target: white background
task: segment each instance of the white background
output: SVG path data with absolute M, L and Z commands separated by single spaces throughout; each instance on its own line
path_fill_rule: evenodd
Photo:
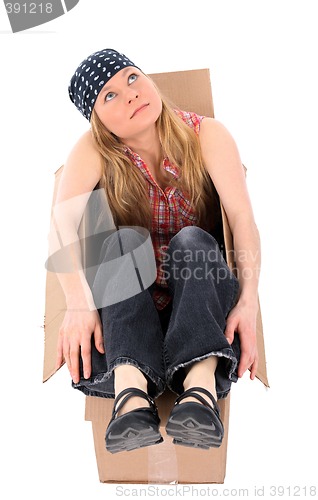
M 248 173 L 247 180 L 262 241 L 263 264 L 260 288 L 270 389 L 266 390 L 258 380 L 251 382 L 247 375 L 233 386 L 227 468 L 225 485 L 216 487 L 221 495 L 224 487 L 231 489 L 248 488 L 252 498 L 255 486 L 270 494 L 269 486 L 282 485 L 293 496 L 295 487 L 308 488 L 317 483 L 317 412 L 316 401 L 317 325 L 316 170 L 318 166 L 317 142 L 318 90 L 317 61 L 318 33 L 315 1 L 201 0 L 161 0 L 157 2 L 142 0 L 80 0 L 79 4 L 65 16 L 27 32 L 12 34 L 2 2 L 0 6 L 1 88 L 1 272 L 2 299 L 1 330 L 1 386 L 2 400 L 0 448 L 3 458 L 1 488 L 7 488 L 5 498 L 48 498 L 105 499 L 117 486 L 99 484 L 90 423 L 84 421 L 84 396 L 71 388 L 66 368 L 42 385 L 43 327 L 47 236 L 55 170 L 63 163 L 71 147 L 88 124 L 68 99 L 68 82 L 79 62 L 91 52 L 105 48 L 114 48 L 125 53 L 147 73 L 205 68 L 210 68 L 216 118 L 223 122 L 235 138 Z

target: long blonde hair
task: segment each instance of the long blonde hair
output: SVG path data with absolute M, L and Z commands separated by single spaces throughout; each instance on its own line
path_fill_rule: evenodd
M 217 207 L 217 194 L 210 177 L 204 166 L 198 136 L 175 112 L 173 108 L 167 100 L 161 96 L 162 102 L 162 111 L 156 123 L 162 149 L 170 162 L 179 168 L 180 175 L 178 179 L 171 177 L 171 184 L 177 187 L 183 191 L 194 209 L 200 226 L 208 231 L 212 229 Z M 124 150 L 124 146 L 117 137 L 108 131 L 99 119 L 97 113 L 93 110 L 91 120 L 92 133 L 98 149 L 104 160 L 104 167 L 99 186 L 105 189 L 107 197 L 116 226 L 132 226 L 151 227 L 151 210 L 145 177 L 131 162 Z

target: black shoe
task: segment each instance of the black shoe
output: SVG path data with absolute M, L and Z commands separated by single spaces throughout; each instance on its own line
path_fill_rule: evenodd
M 127 388 L 120 393 L 115 400 L 111 420 L 107 428 L 105 438 L 107 450 L 112 453 L 116 453 L 122 451 L 128 451 L 143 447 L 161 443 L 163 439 L 159 431 L 159 425 L 160 421 L 155 403 L 149 395 L 140 389 L 134 388 Z M 150 407 L 141 407 L 117 417 L 118 413 L 125 403 L 133 396 L 137 396 L 142 397 L 149 402 Z M 116 409 L 117 402 L 126 394 L 128 394 L 121 402 Z
M 222 422 L 220 418 L 220 411 L 215 399 L 211 393 L 205 389 L 200 387 L 194 387 L 181 394 L 176 400 L 175 405 L 170 414 L 166 427 L 167 434 L 173 437 L 173 443 L 180 445 L 205 449 L 212 447 L 219 447 L 222 442 L 224 434 L 224 430 Z M 191 402 L 186 402 L 179 405 L 181 400 L 190 396 L 196 398 L 201 403 Z M 213 404 L 213 407 L 201 396 L 194 391 L 202 392 L 210 398 Z

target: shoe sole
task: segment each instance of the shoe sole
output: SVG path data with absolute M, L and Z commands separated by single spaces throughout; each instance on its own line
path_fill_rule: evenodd
M 133 421 L 127 413 L 127 419 L 125 415 L 113 421 L 109 426 L 107 430 L 105 439 L 106 441 L 106 449 L 111 453 L 116 453 L 124 451 L 131 451 L 135 449 L 146 447 L 161 443 L 163 439 L 158 429 L 158 426 L 153 426 L 149 421 L 144 422 L 142 418 L 138 421 Z
M 175 406 L 171 413 L 166 427 L 166 431 L 168 435 L 174 438 L 172 443 L 179 445 L 203 449 L 207 450 L 212 447 L 217 448 L 222 444 L 224 433 L 223 425 L 216 413 L 210 410 L 199 403 L 188 402 Z

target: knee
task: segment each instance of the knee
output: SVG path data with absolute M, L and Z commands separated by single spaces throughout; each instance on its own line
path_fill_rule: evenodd
M 169 247 L 173 248 L 174 251 L 177 248 L 181 250 L 185 250 L 201 248 L 208 244 L 208 248 L 218 247 L 218 243 L 213 236 L 197 226 L 187 226 L 183 228 L 171 239 Z
M 171 240 L 170 245 L 172 246 L 176 246 L 179 248 L 189 248 L 193 243 L 194 242 L 201 238 L 201 235 L 202 229 L 196 226 L 186 226 L 181 229 Z
M 102 255 L 107 256 L 107 260 L 110 260 L 118 258 L 135 250 L 143 244 L 146 240 L 149 234 L 147 231 L 142 228 L 137 228 L 125 227 L 116 231 L 104 241 L 102 249 Z
M 131 252 L 135 250 L 145 242 L 147 238 L 149 233 L 142 228 L 138 228 L 126 227 L 118 230 L 117 233 L 117 237 L 120 243 L 122 250 L 124 254 Z

